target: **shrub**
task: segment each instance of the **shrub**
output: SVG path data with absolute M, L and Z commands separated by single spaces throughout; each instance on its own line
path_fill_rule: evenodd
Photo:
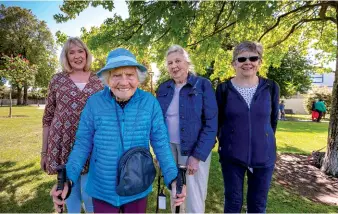
M 316 86 L 312 88 L 312 89 L 305 98 L 304 101 L 304 106 L 305 110 L 309 113 L 311 113 L 312 103 L 314 101 L 320 99 L 322 99 L 325 103 L 327 110 L 328 114 L 330 112 L 332 97 L 332 90 L 327 87 L 320 87 Z

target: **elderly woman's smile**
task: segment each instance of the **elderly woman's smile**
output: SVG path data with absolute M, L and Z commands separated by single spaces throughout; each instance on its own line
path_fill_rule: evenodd
M 128 100 L 132 97 L 136 90 L 139 84 L 139 81 L 137 73 L 136 67 L 127 66 L 129 67 L 121 67 L 111 70 L 109 79 L 108 84 L 115 97 L 120 101 L 124 101 Z

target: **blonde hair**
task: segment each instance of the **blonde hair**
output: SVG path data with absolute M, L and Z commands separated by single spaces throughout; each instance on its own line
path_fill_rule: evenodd
M 62 49 L 60 56 L 60 63 L 62 67 L 62 70 L 65 72 L 71 73 L 73 71 L 72 68 L 69 63 L 67 56 L 67 54 L 70 49 L 71 44 L 73 44 L 79 47 L 84 49 L 86 53 L 86 64 L 84 68 L 84 71 L 89 71 L 90 67 L 92 63 L 92 55 L 89 50 L 88 48 L 79 38 L 75 37 L 70 37 L 65 43 Z
M 195 74 L 194 69 L 194 65 L 193 65 L 191 60 L 187 51 L 179 45 L 172 45 L 168 50 L 166 54 L 166 57 L 172 53 L 176 53 L 175 52 L 182 54 L 184 58 L 188 64 L 189 65 L 188 70 L 190 72 L 194 74 Z M 166 66 L 168 66 L 167 61 L 166 59 Z
M 109 79 L 111 76 L 111 74 L 116 70 L 114 69 L 111 70 L 102 72 L 102 74 L 100 78 L 103 83 L 103 84 L 108 86 L 109 85 L 108 82 L 109 84 Z M 139 82 L 142 83 L 144 82 L 147 76 L 147 73 L 145 72 L 141 72 L 139 68 L 135 66 Z

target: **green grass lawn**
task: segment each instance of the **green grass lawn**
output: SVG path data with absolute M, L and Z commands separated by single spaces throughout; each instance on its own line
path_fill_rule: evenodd
M 49 176 L 42 172 L 39 165 L 41 146 L 41 121 L 43 110 L 32 107 L 15 107 L 13 110 L 13 115 L 19 115 L 22 117 L 5 118 L 8 114 L 8 107 L 1 107 L 0 113 L 0 212 L 23 212 L 27 213 L 38 212 L 53 212 L 52 202 L 50 197 L 49 192 L 56 179 L 56 176 Z M 291 153 L 308 154 L 312 151 L 326 146 L 326 140 L 328 123 L 297 122 L 293 121 L 281 121 L 278 126 L 277 139 L 278 149 L 279 153 Z M 269 195 L 269 199 L 267 212 L 291 213 L 319 212 L 328 213 L 338 212 L 338 207 L 325 205 L 312 202 L 307 199 L 300 196 L 296 193 L 285 189 L 277 183 L 273 182 Z M 215 147 L 213 154 L 209 179 L 208 194 L 206 205 L 206 212 L 216 212 L 218 213 L 223 211 L 223 184 L 220 166 L 218 162 L 218 156 Z M 155 212 L 156 204 L 156 194 L 157 186 L 154 184 L 154 192 L 149 196 L 148 203 L 148 212 Z M 170 205 L 167 199 L 167 207 Z M 169 208 L 168 210 L 162 212 L 169 212 Z

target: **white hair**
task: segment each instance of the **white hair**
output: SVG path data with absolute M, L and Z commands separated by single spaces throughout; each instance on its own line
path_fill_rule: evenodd
M 115 71 L 115 69 L 114 69 L 107 71 L 103 71 L 100 80 L 101 78 L 101 80 L 104 84 L 108 86 L 110 75 L 111 77 L 111 73 Z M 136 70 L 139 82 L 142 83 L 144 82 L 147 76 L 147 72 L 143 72 L 137 67 L 136 66 Z
M 179 45 L 172 45 L 168 50 L 166 54 L 166 57 L 169 57 L 167 56 L 173 53 L 177 53 L 175 52 L 182 54 L 184 58 L 188 64 L 189 66 L 188 71 L 194 74 L 195 74 L 194 67 L 187 51 Z M 168 66 L 167 61 L 166 62 L 166 66 Z

